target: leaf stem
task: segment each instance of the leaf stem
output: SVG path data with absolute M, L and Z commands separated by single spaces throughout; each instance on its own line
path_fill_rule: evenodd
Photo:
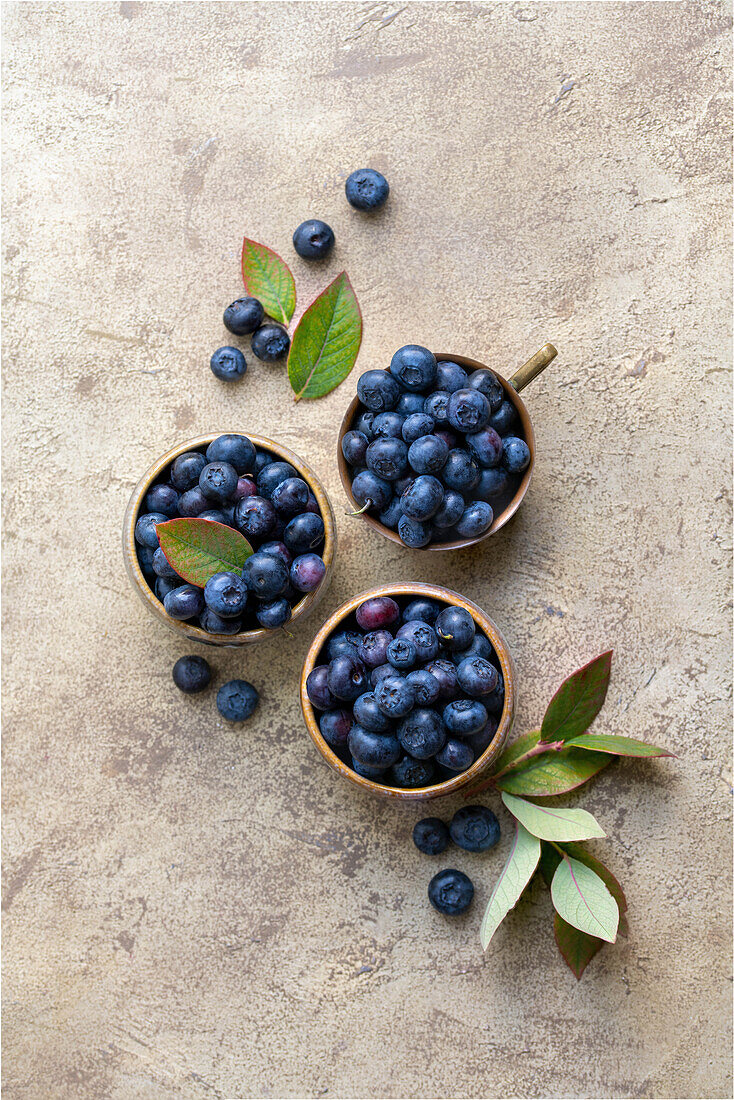
M 533 747 L 518 757 L 499 772 L 495 773 L 492 778 L 496 780 L 525 762 L 534 757 L 550 751 L 560 751 L 564 746 L 564 741 L 546 742 L 540 741 Z
M 345 514 L 350 517 L 356 517 L 361 515 L 367 511 L 372 504 L 372 502 L 369 498 L 365 503 L 361 509 L 352 512 L 346 511 Z

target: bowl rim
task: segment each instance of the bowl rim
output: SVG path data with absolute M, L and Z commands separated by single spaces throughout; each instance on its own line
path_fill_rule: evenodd
M 334 513 L 326 491 L 316 474 L 301 457 L 284 445 L 240 428 L 240 431 L 220 431 L 191 438 L 171 448 L 151 465 L 136 484 L 127 506 L 123 522 L 123 555 L 128 576 L 145 604 L 154 615 L 187 640 L 206 645 L 235 648 L 275 636 L 279 631 L 263 628 L 246 631 L 233 635 L 210 634 L 186 620 L 178 620 L 171 618 L 148 584 L 139 564 L 134 536 L 135 524 L 143 501 L 148 488 L 179 455 L 191 450 L 199 450 L 220 436 L 229 434 L 246 436 L 256 447 L 270 452 L 293 466 L 308 484 L 316 499 L 324 522 L 325 534 L 323 558 L 327 571 L 320 585 L 312 592 L 307 594 L 294 606 L 288 627 L 309 613 L 321 599 L 327 590 L 337 547 L 337 534 Z
M 311 643 L 302 668 L 300 684 L 301 709 L 311 739 L 328 765 L 341 776 L 364 790 L 401 801 L 421 801 L 452 794 L 475 781 L 502 752 L 513 723 L 516 701 L 515 671 L 511 655 L 505 639 L 493 621 L 478 605 L 461 594 L 443 586 L 421 582 L 396 582 L 367 590 L 347 600 L 328 617 Z M 319 729 L 316 711 L 307 695 L 306 682 L 326 641 L 342 621 L 350 615 L 364 600 L 382 595 L 403 597 L 410 596 L 427 596 L 468 610 L 478 626 L 489 638 L 499 659 L 505 685 L 504 707 L 493 739 L 479 758 L 467 770 L 448 780 L 418 788 L 395 788 L 361 776 L 341 761 L 324 739 Z
M 457 539 L 450 542 L 430 544 L 418 550 L 440 552 L 461 549 L 476 545 L 498 532 L 516 513 L 522 502 L 529 486 L 535 464 L 536 448 L 535 436 L 529 414 L 522 399 L 510 382 L 495 370 L 478 361 L 459 355 L 448 353 L 434 353 L 437 361 L 448 361 L 477 370 L 490 370 L 500 382 L 507 398 L 513 403 L 519 415 L 525 439 L 530 451 L 530 460 L 514 496 L 502 511 L 494 516 L 492 524 L 484 534 L 472 539 Z M 337 460 L 340 477 L 344 490 L 355 511 L 359 511 L 360 506 L 352 494 L 347 463 L 342 453 L 342 439 L 353 423 L 361 403 L 356 394 L 348 406 L 341 424 L 337 442 Z M 389 540 L 401 547 L 406 548 L 396 532 L 386 527 L 378 519 L 364 511 L 359 517 Z

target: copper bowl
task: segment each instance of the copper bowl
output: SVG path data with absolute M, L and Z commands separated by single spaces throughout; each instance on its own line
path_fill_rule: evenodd
M 149 468 L 135 487 L 126 510 L 123 526 L 123 552 L 126 571 L 138 594 L 150 611 L 162 622 L 182 638 L 202 644 L 234 648 L 259 642 L 282 632 L 261 628 L 255 629 L 232 635 L 218 635 L 210 634 L 188 622 L 171 618 L 148 584 L 138 561 L 134 531 L 139 512 L 148 489 L 177 457 L 185 452 L 205 448 L 220 435 L 230 433 L 218 432 L 189 440 L 171 449 Z M 323 519 L 325 530 L 323 557 L 327 572 L 318 588 L 304 596 L 293 608 L 288 628 L 313 610 L 325 594 L 331 579 L 337 543 L 336 527 L 333 511 L 325 490 L 313 471 L 298 455 L 280 444 L 266 438 L 242 431 L 233 434 L 246 435 L 258 449 L 262 449 L 291 464 L 313 492 Z
M 475 545 L 500 530 L 512 517 L 520 506 L 530 482 L 535 461 L 535 438 L 530 418 L 525 405 L 518 394 L 556 357 L 557 352 L 552 344 L 547 343 L 508 380 L 486 365 L 466 357 L 447 353 L 435 353 L 438 361 L 446 360 L 457 363 L 471 371 L 490 368 L 503 387 L 506 398 L 511 401 L 518 413 L 524 438 L 530 451 L 530 461 L 512 498 L 494 516 L 492 526 L 482 535 L 475 538 L 458 539 L 441 543 L 432 543 L 420 549 L 428 551 L 443 551 L 460 549 Z M 347 496 L 356 514 L 384 536 L 401 547 L 405 546 L 396 531 L 386 527 L 377 518 L 362 510 L 352 493 L 349 467 L 342 453 L 342 440 L 346 432 L 350 430 L 361 407 L 360 398 L 356 395 L 349 406 L 342 422 L 337 444 L 337 455 L 340 477 Z
M 501 753 L 513 724 L 516 701 L 515 673 L 513 663 L 505 640 L 492 620 L 473 602 L 445 587 L 421 583 L 400 583 L 381 586 L 355 596 L 340 607 L 326 620 L 311 644 L 301 674 L 300 694 L 302 711 L 311 738 L 324 759 L 333 770 L 356 786 L 385 798 L 401 801 L 423 801 L 452 794 L 476 781 L 493 763 Z M 306 682 L 309 675 L 319 662 L 320 653 L 330 636 L 356 609 L 366 599 L 383 595 L 397 598 L 423 596 L 464 608 L 472 615 L 479 630 L 487 636 L 497 654 L 505 685 L 504 707 L 493 740 L 481 756 L 465 771 L 448 780 L 425 787 L 409 789 L 391 787 L 358 775 L 337 756 L 321 735 L 316 712 L 307 695 Z

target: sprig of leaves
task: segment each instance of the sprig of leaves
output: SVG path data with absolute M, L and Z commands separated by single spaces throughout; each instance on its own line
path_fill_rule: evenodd
M 603 653 L 566 679 L 550 702 L 540 729 L 525 733 L 502 752 L 490 780 L 473 789 L 467 798 L 492 785 L 500 791 L 503 803 L 516 820 L 516 832 L 511 851 L 489 901 L 479 935 L 485 951 L 502 920 L 515 905 L 538 870 L 550 889 L 554 910 L 554 934 L 559 951 L 578 980 L 603 944 L 628 933 L 626 897 L 614 875 L 578 842 L 607 835 L 589 812 L 527 800 L 544 799 L 576 789 L 604 768 L 613 756 L 644 757 L 674 756 L 666 750 L 634 738 L 586 733 L 605 701 L 611 670 L 611 652 Z

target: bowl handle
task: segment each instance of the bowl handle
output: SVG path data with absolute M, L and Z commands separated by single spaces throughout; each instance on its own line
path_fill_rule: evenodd
M 509 380 L 510 385 L 518 392 L 522 390 L 540 374 L 552 361 L 558 354 L 556 349 L 551 343 L 547 343 L 517 370 Z

